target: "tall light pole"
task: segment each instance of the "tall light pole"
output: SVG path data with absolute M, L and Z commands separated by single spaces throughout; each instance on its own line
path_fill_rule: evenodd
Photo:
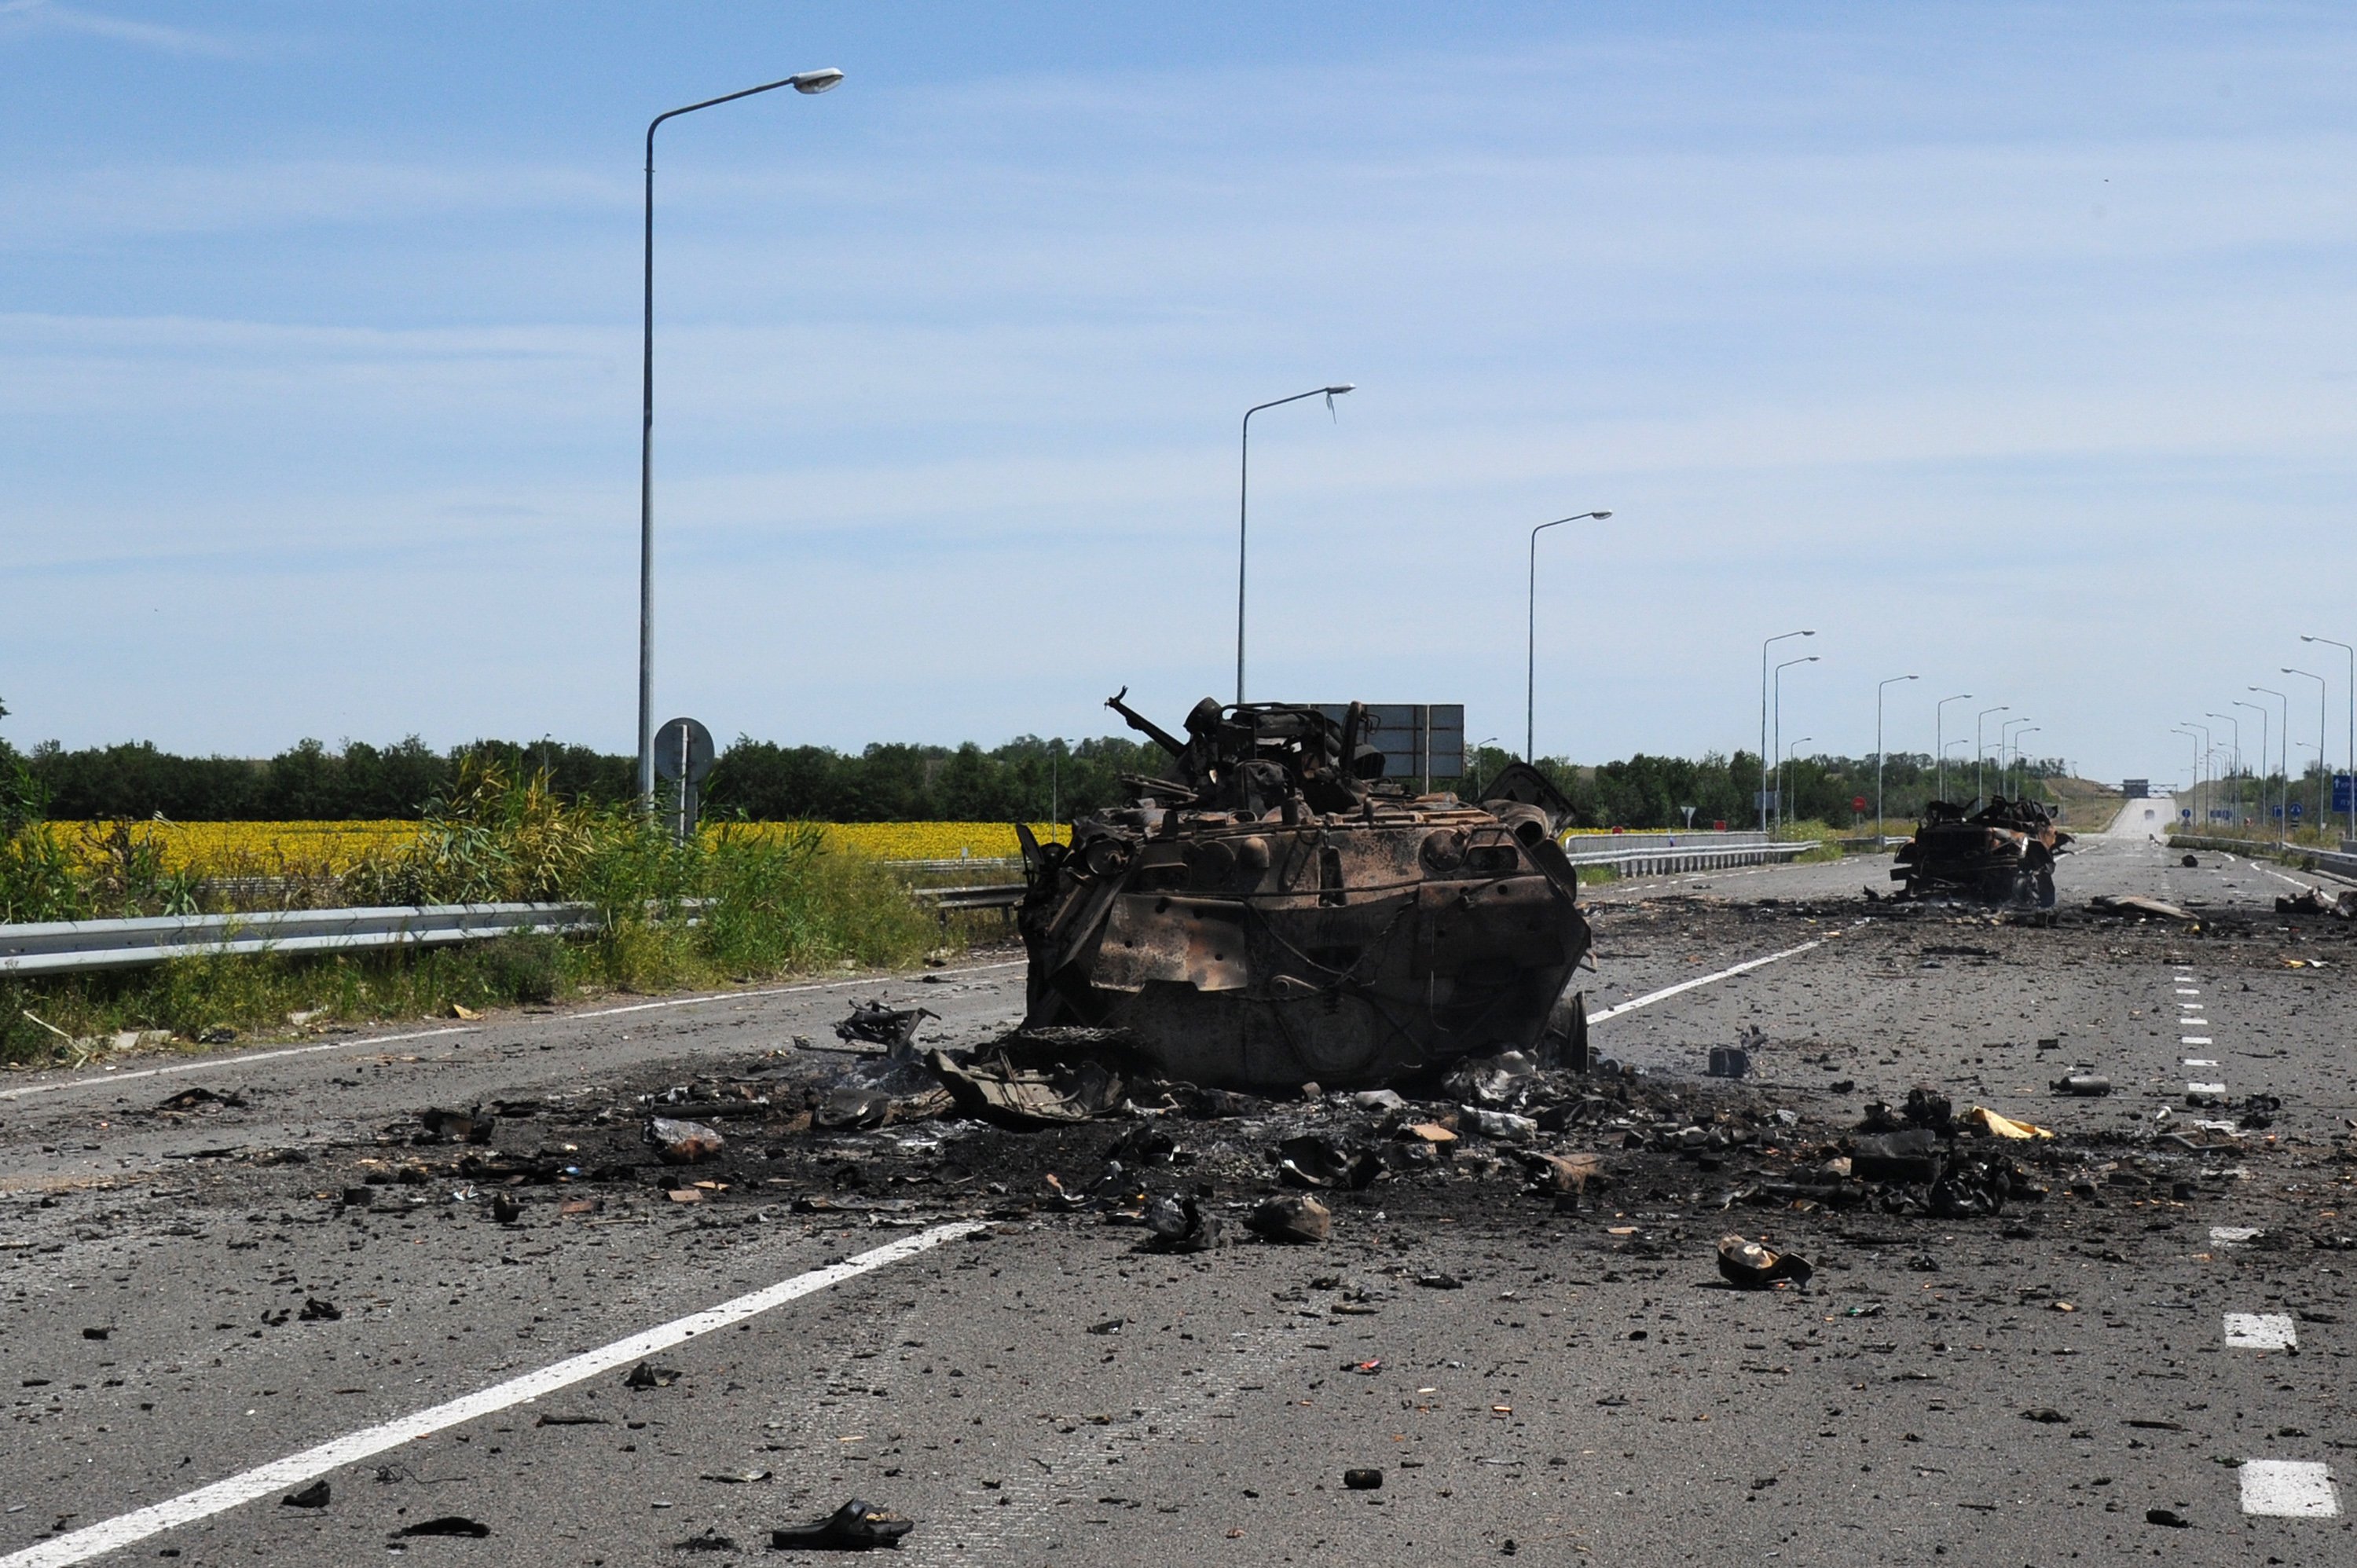
M 1595 510 L 1539 524 L 1531 531 L 1526 654 L 1526 740 L 1524 760 L 1534 764 L 1534 672 L 1535 548 L 1539 533 L 1547 529 L 1575 521 L 1609 519 L 1611 510 Z
M 2253 692 L 2276 697 L 2279 703 L 2280 721 L 2277 726 L 2277 754 L 2282 765 L 2281 776 L 2277 790 L 2277 806 L 2278 844 L 2284 843 L 2288 829 L 2287 793 L 2289 786 L 2288 765 L 2288 697 L 2277 690 L 2251 685 L 2247 689 Z
M 2020 769 L 2016 782 L 2017 800 L 2026 799 L 2028 786 L 2026 757 L 2019 743 L 2021 736 L 2035 733 L 2042 733 L 2042 725 L 2029 725 L 2021 729 L 2014 738 L 2014 763 Z
M 1473 788 L 1475 798 L 1479 798 L 1480 790 L 1480 761 L 1482 749 L 1492 744 L 1498 737 L 1493 736 L 1473 744 L 1469 752 L 1475 770 L 1473 774 Z
M 1937 747 L 1937 779 L 1934 790 L 1942 800 L 1945 799 L 1944 768 L 1947 747 L 1944 738 L 1944 707 L 1951 702 L 1971 700 L 1973 693 L 1961 693 L 1940 699 L 1935 705 L 1935 744 Z
M 2171 732 L 2182 735 L 2193 744 L 2194 749 L 2193 779 L 2191 787 L 2194 800 L 2194 814 L 2197 819 L 2197 831 L 2201 824 L 2201 802 L 2202 736 L 2190 727 L 2181 725 L 2173 727 Z
M 1998 754 L 2000 764 L 1999 794 L 2007 786 L 2007 765 L 2006 759 L 2010 743 L 2009 732 L 2016 726 L 2028 725 L 2031 722 L 2026 715 L 2002 721 L 2000 726 L 2000 743 Z
M 1884 808 L 1884 779 L 1885 764 L 1883 733 L 1884 692 L 1889 684 L 1911 682 L 1920 678 L 1916 673 L 1886 679 L 1877 684 L 1876 754 L 1877 757 L 1877 805 L 1878 841 L 1886 833 Z
M 2214 771 L 2210 770 L 2211 757 L 2215 749 L 2213 732 L 2207 725 L 2192 721 L 2186 721 L 2186 727 L 2200 734 L 2201 751 L 2197 765 L 2197 800 L 2198 821 L 2201 827 L 2206 829 L 2211 811 L 2214 810 Z M 2203 787 L 2206 783 L 2211 786 L 2205 793 Z
M 1986 745 L 1983 726 L 1986 717 L 1993 714 L 2009 712 L 2009 704 L 2001 704 L 1983 711 L 1976 716 L 1975 732 L 1975 804 L 1980 804 L 1985 799 L 1982 766 L 1986 757 Z
M 2267 770 L 2270 726 L 2268 723 L 2270 716 L 2263 705 L 2242 700 L 2231 700 L 2230 705 L 2246 708 L 2257 714 L 2260 717 L 2262 727 L 2262 737 L 2260 765 L 2258 778 L 2260 800 L 2258 803 L 2263 813 L 2267 810 L 2266 774 Z
M 2349 658 L 2349 711 L 2348 748 L 2349 773 L 2352 782 L 2350 814 L 2350 837 L 2357 840 L 2357 647 L 2330 639 L 2302 634 L 2302 642 L 2323 644 L 2341 648 Z
M 2205 717 L 2221 720 L 2230 725 L 2230 743 L 2233 771 L 2231 775 L 2234 782 L 2234 823 L 2239 826 L 2243 817 L 2242 756 L 2239 740 L 2239 717 L 2212 712 L 2205 714 Z
M 1252 406 L 1243 414 L 1240 456 L 1239 589 L 1238 599 L 1236 703 L 1241 705 L 1245 702 L 1245 644 L 1246 553 L 1248 516 L 1249 431 L 1251 418 L 1257 412 L 1323 395 L 1331 412 L 1333 397 L 1354 391 L 1354 383 L 1336 383 Z
M 1803 736 L 1792 743 L 1790 747 L 1781 750 L 1777 779 L 1777 796 L 1779 803 L 1779 832 L 1788 819 L 1784 811 L 1784 785 L 1786 769 L 1792 764 L 1800 746 L 1809 743 L 1814 737 Z
M 643 805 L 653 797 L 652 640 L 653 622 L 651 481 L 651 446 L 654 401 L 652 359 L 654 307 L 653 280 L 654 143 L 656 130 L 668 119 L 790 86 L 805 95 L 825 92 L 843 81 L 844 71 L 831 68 L 804 72 L 666 112 L 651 121 L 646 134 L 643 285 L 641 508 L 637 793 Z
M 2325 751 L 2326 701 L 2329 694 L 2329 685 L 2324 677 L 2312 672 L 2283 666 L 2280 672 L 2298 675 L 2317 682 L 2319 685 L 2319 737 L 2318 746 L 2319 781 L 2318 791 L 2319 803 L 2316 817 L 2320 827 L 2327 814 L 2322 776 L 2326 770 Z
M 1770 690 L 1769 650 L 1775 643 L 1793 638 L 1814 637 L 1814 630 L 1807 629 L 1779 634 L 1763 640 L 1761 662 L 1761 692 L 1759 811 L 1760 830 L 1765 832 L 1768 827 L 1769 795 L 1768 779 L 1770 761 L 1769 726 Z
M 1771 746 L 1779 757 L 1781 754 L 1781 679 L 1782 670 L 1795 665 L 1819 661 L 1819 656 L 1805 656 L 1775 665 L 1773 682 L 1773 725 Z M 1786 818 L 1781 787 L 1782 769 L 1781 760 L 1777 769 L 1778 788 L 1775 797 L 1777 831 L 1781 832 Z

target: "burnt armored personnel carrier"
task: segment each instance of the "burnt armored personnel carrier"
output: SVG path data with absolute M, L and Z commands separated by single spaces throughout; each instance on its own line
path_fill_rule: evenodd
M 1570 807 L 1539 773 L 1517 763 L 1469 804 L 1448 793 L 1416 795 L 1383 779 L 1383 755 L 1363 741 L 1365 709 L 1354 703 L 1339 721 L 1310 706 L 1199 703 L 1176 737 L 1125 706 L 1124 691 L 1107 703 L 1169 754 L 1162 776 L 1129 778 L 1133 802 L 1076 821 L 1069 847 L 1022 837 L 1028 889 L 1018 918 L 1029 961 L 1026 1032 L 1076 1026 L 1112 1030 L 1163 1075 L 1207 1086 L 1263 1090 L 1375 1085 L 1501 1048 L 1524 1048 L 1585 1066 L 1585 1015 L 1566 986 L 1591 945 L 1572 868 L 1555 838 Z
M 2049 814 L 2033 801 L 1996 797 L 1983 810 L 1967 816 L 1962 804 L 1931 801 L 1913 838 L 1898 851 L 1889 877 L 1903 884 L 1905 896 L 1956 895 L 1995 904 L 2025 903 L 2051 908 L 2057 898 L 2052 870 L 2056 857 L 2072 841 L 2072 835 L 2058 831 Z

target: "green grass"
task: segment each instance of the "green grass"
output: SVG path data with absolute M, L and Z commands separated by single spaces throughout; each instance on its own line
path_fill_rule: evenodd
M 554 800 L 541 779 L 516 782 L 490 766 L 468 768 L 450 800 L 434 803 L 417 843 L 367 863 L 345 878 L 351 903 L 589 902 L 600 912 L 596 932 L 569 940 L 516 934 L 456 947 L 312 957 L 199 957 L 143 970 L 0 983 L 0 1061 L 32 1066 L 73 1054 L 66 1039 L 159 1028 L 188 1041 L 221 1030 L 281 1032 L 299 1012 L 310 1026 L 427 1016 L 607 993 L 707 987 L 841 966 L 901 967 L 963 939 L 916 903 L 879 862 L 828 851 L 816 826 L 767 834 L 727 831 L 683 846 L 635 812 Z M 81 872 L 43 850 L 38 823 L 22 824 L 0 844 L 0 901 L 68 898 L 87 908 L 91 889 L 69 885 Z

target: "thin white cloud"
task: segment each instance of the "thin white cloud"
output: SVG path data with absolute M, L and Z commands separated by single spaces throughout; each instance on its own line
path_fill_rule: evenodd
M 181 27 L 127 18 L 45 0 L 0 0 L 0 39 L 63 33 L 90 37 L 177 56 L 221 59 L 242 58 L 253 52 L 249 44 L 222 36 Z

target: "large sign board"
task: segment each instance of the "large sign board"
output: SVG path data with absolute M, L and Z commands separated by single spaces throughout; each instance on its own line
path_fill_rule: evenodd
M 2125 798 L 2133 800 L 2149 798 L 2150 784 L 2148 779 L 2127 779 L 2123 781 L 2123 793 Z
M 1361 741 L 1380 748 L 1385 758 L 1384 779 L 1396 782 L 1412 782 L 1426 789 L 1434 779 L 1456 779 L 1466 775 L 1464 705 L 1460 703 L 1416 704 L 1368 703 L 1368 724 Z M 1312 704 L 1339 723 L 1346 717 L 1348 703 Z

